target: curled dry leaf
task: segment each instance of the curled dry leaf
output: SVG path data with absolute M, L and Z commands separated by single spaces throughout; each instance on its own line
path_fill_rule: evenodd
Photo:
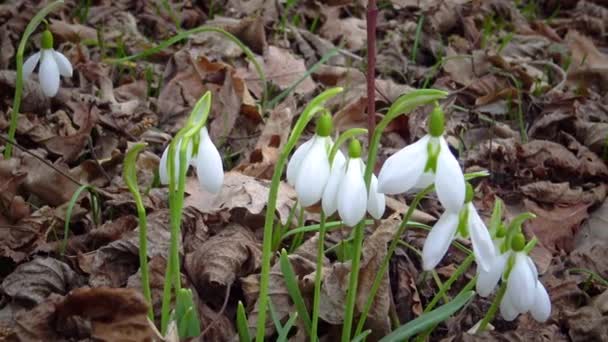
M 563 182 L 557 183 L 549 181 L 539 181 L 520 186 L 523 194 L 538 202 L 554 204 L 561 204 L 594 203 L 602 201 L 606 195 L 606 191 L 604 183 L 598 186 L 589 191 L 585 191 L 582 187 L 571 187 L 568 182 Z
M 142 295 L 135 290 L 129 289 L 106 288 L 102 287 L 93 289 L 87 288 L 77 289 L 68 294 L 63 301 L 56 305 L 56 318 L 58 322 L 62 322 L 74 316 L 80 316 L 91 323 L 91 338 L 100 341 L 134 341 L 151 341 L 155 335 L 148 321 L 147 315 L 148 307 Z
M 185 271 L 198 291 L 205 299 L 222 298 L 226 287 L 230 287 L 238 277 L 242 277 L 250 274 L 260 267 L 261 255 L 261 247 L 253 234 L 246 227 L 236 224 L 230 224 L 215 235 L 200 245 L 198 249 L 186 255 L 184 267 Z
M 369 292 L 387 250 L 387 244 L 393 237 L 400 222 L 394 216 L 383 221 L 370 237 L 365 240 L 363 246 L 356 307 L 360 314 L 369 296 Z M 324 276 L 321 295 L 320 317 L 332 324 L 341 324 L 343 320 L 343 312 L 350 274 L 350 262 L 342 263 L 338 262 L 333 264 Z M 388 319 L 391 295 L 389 285 L 388 274 L 385 273 L 367 318 L 366 326 L 372 330 L 372 336 L 385 336 L 390 330 L 390 323 Z
M 10 274 L 2 281 L 1 287 L 3 292 L 15 300 L 23 301 L 28 305 L 34 305 L 42 303 L 50 294 L 54 293 L 64 295 L 74 288 L 79 287 L 84 284 L 84 279 L 76 273 L 66 264 L 56 259 L 50 258 L 37 258 L 29 262 L 21 264 Z
M 240 211 L 244 210 L 253 215 L 262 215 L 265 207 L 270 185 L 270 181 L 259 180 L 235 171 L 230 171 L 225 174 L 224 179 L 224 183 L 220 192 L 216 195 L 208 193 L 201 189 L 196 178 L 192 177 L 188 178 L 186 182 L 186 187 L 190 196 L 185 199 L 184 206 L 191 206 L 206 214 L 218 214 L 222 212 L 227 212 L 234 215 Z M 291 209 L 295 203 L 295 191 L 289 186 L 282 182 L 279 187 L 276 210 L 280 219 L 284 225 L 287 221 Z
M 17 263 L 29 256 L 31 252 L 35 250 L 40 244 L 44 243 L 44 237 L 47 231 L 59 228 L 55 216 L 55 210 L 45 205 L 27 217 L 20 220 L 8 229 L 0 229 L 0 255 L 11 259 Z
M 288 257 L 295 274 L 299 281 L 300 288 L 307 287 L 308 279 L 314 279 L 314 274 L 316 267 L 316 254 L 318 242 L 318 235 L 316 235 L 306 241 L 291 254 Z M 275 263 L 270 270 L 269 297 L 276 312 L 276 317 L 283 322 L 291 313 L 295 312 L 295 308 L 286 287 L 278 259 L 275 259 Z M 258 313 L 259 281 L 259 275 L 251 275 L 240 279 L 247 304 L 255 303 L 253 309 L 248 315 L 248 324 L 251 331 L 255 331 L 257 322 Z M 269 336 L 275 332 L 275 327 L 271 320 L 266 322 L 266 336 Z M 304 300 L 312 302 L 312 293 L 309 291 L 303 291 Z M 327 263 L 324 259 L 325 267 L 327 267 Z

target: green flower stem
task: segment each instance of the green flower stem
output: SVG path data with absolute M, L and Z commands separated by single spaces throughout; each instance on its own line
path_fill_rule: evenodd
M 171 235 L 165 282 L 161 315 L 161 331 L 166 332 L 169 321 L 169 311 L 172 289 L 177 293 L 181 287 L 181 275 L 179 261 L 179 244 L 181 236 L 181 221 L 184 199 L 186 174 L 188 169 L 187 158 L 188 146 L 191 142 L 204 126 L 206 122 L 210 111 L 211 101 L 211 92 L 206 92 L 198 101 L 193 109 L 185 127 L 180 130 L 176 135 L 169 146 L 168 156 L 167 161 L 169 181 L 170 228 Z M 179 160 L 179 170 L 175 170 L 175 155 L 178 144 L 180 147 L 178 153 Z M 179 172 L 177 184 L 176 185 L 175 178 L 176 172 Z
M 361 128 L 352 128 L 342 133 L 338 138 L 332 147 L 329 156 L 330 165 L 332 164 L 336 154 L 341 146 L 347 141 L 351 138 L 359 135 L 363 135 L 368 133 L 367 129 Z
M 49 4 L 38 12 L 27 25 L 19 44 L 16 55 L 16 71 L 15 92 L 11 114 L 8 134 L 8 138 L 10 141 L 14 141 L 17 127 L 17 119 L 21 103 L 23 88 L 23 63 L 25 48 L 28 40 L 31 35 L 48 14 L 64 3 L 64 0 L 59 0 Z M 12 144 L 7 144 L 4 153 L 5 160 L 11 158 L 13 148 Z
M 315 273 L 314 293 L 313 302 L 313 309 L 311 329 L 311 342 L 315 342 L 318 338 L 317 334 L 320 303 L 321 280 L 323 267 L 324 255 L 325 233 L 326 235 L 325 223 L 326 219 L 325 215 L 323 211 L 321 211 L 319 234 L 318 242 L 317 261 L 317 267 Z
M 148 316 L 153 322 L 154 318 L 150 286 L 148 265 L 147 246 L 147 219 L 145 207 L 138 186 L 136 172 L 136 162 L 138 154 L 145 148 L 146 144 L 140 143 L 135 145 L 128 151 L 123 164 L 123 177 L 135 201 L 139 222 L 139 256 L 141 275 L 141 280 L 144 296 L 149 306 Z
M 220 28 L 207 26 L 201 26 L 192 29 L 180 32 L 174 36 L 162 42 L 156 46 L 145 50 L 139 53 L 121 58 L 108 60 L 109 63 L 120 64 L 134 60 L 143 58 L 157 53 L 174 44 L 187 38 L 193 34 L 205 32 L 215 32 L 224 36 L 237 45 L 244 52 L 246 56 L 253 65 L 262 83 L 263 88 L 262 101 L 262 112 L 265 108 L 266 98 L 268 95 L 267 83 L 263 69 L 261 65 L 255 57 L 255 54 L 244 44 L 236 37 L 228 32 Z
M 503 298 L 506 291 L 507 283 L 506 281 L 502 281 L 501 285 L 488 311 L 482 320 L 477 330 L 477 333 L 480 333 L 484 331 L 489 323 L 493 320 L 499 308 L 501 302 Z
M 332 88 L 325 91 L 313 99 L 306 107 L 296 123 L 293 130 L 276 163 L 269 192 L 265 217 L 263 241 L 262 254 L 262 262 L 260 280 L 260 290 L 258 302 L 258 313 L 256 333 L 256 341 L 260 342 L 264 341 L 265 333 L 266 311 L 268 304 L 268 298 L 272 248 L 272 243 L 274 220 L 276 204 L 281 177 L 289 155 L 295 146 L 306 126 L 315 114 L 323 110 L 323 104 L 330 98 L 342 92 L 343 88 Z
M 426 188 L 417 194 L 410 205 L 407 212 L 390 244 L 386 254 L 377 273 L 369 293 L 355 332 L 355 336 L 359 334 L 363 329 L 365 321 L 373 303 L 376 294 L 380 286 L 382 279 L 387 271 L 390 260 L 400 240 L 400 236 L 402 236 L 408 226 L 408 222 L 421 200 L 434 189 L 434 184 Z
M 431 311 L 439 301 L 449 290 L 454 282 L 458 279 L 467 271 L 475 258 L 473 253 L 467 256 L 467 257 L 446 282 L 442 286 L 434 297 L 429 303 L 424 310 L 425 313 Z
M 384 130 L 393 119 L 402 114 L 411 112 L 415 108 L 422 105 L 434 102 L 446 97 L 447 93 L 443 91 L 431 89 L 418 89 L 402 96 L 395 101 L 385 116 L 375 128 L 369 147 L 368 155 L 364 179 L 367 187 L 369 187 L 373 170 L 376 162 L 380 139 Z M 350 339 L 356 301 L 360 263 L 364 233 L 364 225 L 360 222 L 354 229 L 354 249 L 346 301 L 345 314 L 342 335 L 342 342 L 348 342 Z M 360 335 L 362 329 L 362 324 L 359 324 L 354 336 Z M 396 248 L 398 239 L 393 239 L 391 245 L 393 250 Z M 364 321 L 369 308 L 366 309 L 361 317 L 361 321 Z M 406 224 L 411 214 L 403 219 Z M 379 274 L 382 274 L 387 270 L 384 268 Z M 389 248 L 388 259 L 392 254 Z M 386 266 L 388 266 L 388 260 L 386 257 Z M 370 300 L 368 299 L 369 306 L 371 306 Z M 380 284 L 373 283 L 379 287 Z M 413 213 L 412 207 L 410 207 L 411 212 Z M 371 293 L 375 296 L 375 291 Z M 369 297 L 373 299 L 373 295 Z

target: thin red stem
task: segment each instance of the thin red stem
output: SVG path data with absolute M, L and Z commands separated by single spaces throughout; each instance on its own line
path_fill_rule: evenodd
M 378 8 L 377 9 L 376 0 L 369 0 L 367 11 L 367 94 L 368 102 L 367 106 L 368 120 L 368 141 L 371 142 L 376 123 L 375 118 L 375 76 L 376 54 L 376 32 Z

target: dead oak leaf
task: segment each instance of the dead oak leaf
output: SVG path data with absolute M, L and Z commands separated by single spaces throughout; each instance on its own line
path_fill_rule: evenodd
M 200 245 L 195 251 L 186 255 L 184 267 L 185 271 L 189 276 L 200 294 L 204 294 L 211 299 L 215 296 L 221 297 L 227 286 L 231 286 L 237 278 L 245 276 L 259 268 L 261 259 L 261 247 L 252 232 L 242 225 L 231 224 Z
M 274 46 L 269 46 L 264 57 L 264 70 L 267 80 L 277 85 L 279 89 L 284 90 L 291 86 L 302 78 L 306 74 L 307 68 L 303 60 L 295 56 L 288 50 Z M 313 81 L 310 76 L 306 76 L 294 89 L 294 93 L 301 95 L 309 94 L 316 89 L 316 85 Z
M 155 335 L 147 319 L 148 306 L 144 298 L 139 292 L 132 289 L 102 288 L 85 288 L 77 289 L 68 294 L 63 301 L 56 305 L 56 319 L 60 322 L 64 321 L 73 316 L 79 316 L 89 321 L 91 325 L 91 339 L 102 341 L 134 341 L 151 341 Z
M 56 259 L 50 258 L 37 258 L 29 262 L 20 265 L 2 281 L 1 287 L 3 292 L 16 300 L 24 301 L 29 305 L 42 303 L 51 293 L 64 295 L 72 289 L 80 286 L 84 284 L 84 279 L 76 273 L 66 264 Z
M 191 206 L 206 214 L 217 214 L 223 212 L 227 212 L 231 214 L 236 214 L 240 210 L 245 210 L 249 213 L 255 215 L 261 215 L 266 206 L 271 181 L 259 180 L 235 171 L 231 171 L 225 174 L 223 187 L 218 194 L 212 194 L 201 189 L 197 179 L 193 177 L 188 178 L 186 182 L 186 187 L 187 191 L 190 196 L 185 199 L 184 206 Z M 295 203 L 295 190 L 281 181 L 279 188 L 276 209 L 281 222 L 286 223 L 291 209 Z
M 580 229 L 580 225 L 589 215 L 587 210 L 591 204 L 587 203 L 579 203 L 567 206 L 553 206 L 547 209 L 542 207 L 535 202 L 524 198 L 524 204 L 527 210 L 535 214 L 536 217 L 528 222 L 528 226 L 541 242 L 545 246 L 553 251 L 562 250 L 569 252 L 574 249 L 574 235 Z
M 319 34 L 323 37 L 333 42 L 343 40 L 346 48 L 352 51 L 358 51 L 364 49 L 366 42 L 366 20 L 350 16 L 345 18 L 340 18 L 340 13 L 341 9 L 336 7 L 331 7 L 329 8 L 325 8 L 324 13 L 326 20 L 319 30 Z

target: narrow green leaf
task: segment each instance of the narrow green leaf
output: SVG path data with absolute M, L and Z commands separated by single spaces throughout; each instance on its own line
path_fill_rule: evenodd
M 280 332 L 277 339 L 277 342 L 284 342 L 288 341 L 288 335 L 291 329 L 294 325 L 298 316 L 297 312 L 290 314 L 290 317 Z
M 402 341 L 408 339 L 416 334 L 444 321 L 468 303 L 475 293 L 474 291 L 469 291 L 467 292 L 463 292 L 454 298 L 451 302 L 420 316 L 416 319 L 407 323 L 380 340 L 380 342 L 385 342 Z
M 83 184 L 74 193 L 71 198 L 68 204 L 66 211 L 66 215 L 64 227 L 64 236 L 60 251 L 61 255 L 64 255 L 67 243 L 69 232 L 70 223 L 72 215 L 73 209 L 79 197 L 83 191 L 87 190 L 91 192 L 91 196 L 95 196 L 97 195 L 94 191 L 93 187 L 87 184 Z
M 355 337 L 353 339 L 351 342 L 359 342 L 364 341 L 367 336 L 371 333 L 371 330 L 366 330 L 364 331 Z
M 249 333 L 248 321 L 243 303 L 239 300 L 237 307 L 236 324 L 240 342 L 251 342 L 251 337 Z
M 306 330 L 308 334 L 310 334 L 311 322 L 309 314 L 307 309 L 302 295 L 299 288 L 297 279 L 289 260 L 285 249 L 282 249 L 280 257 L 280 267 L 283 274 L 285 283 L 289 294 L 295 306 L 297 311 L 303 322 Z

